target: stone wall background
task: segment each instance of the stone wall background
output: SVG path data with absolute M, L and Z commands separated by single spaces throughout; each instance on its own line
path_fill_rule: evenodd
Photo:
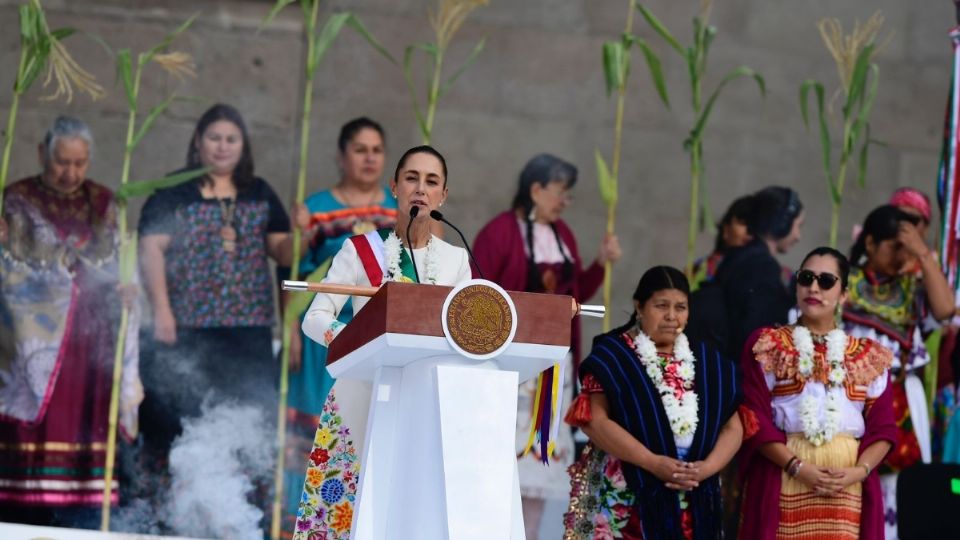
M 872 150 L 867 189 L 848 187 L 840 232 L 845 245 L 852 226 L 898 186 L 916 186 L 934 195 L 944 108 L 950 71 L 949 29 L 954 21 L 952 4 L 946 0 L 917 2 L 898 0 L 715 0 L 712 22 L 720 29 L 711 54 L 708 89 L 729 69 L 745 63 L 765 75 L 769 91 L 765 100 L 747 79 L 731 84 L 715 110 L 705 141 L 708 192 L 717 216 L 734 197 L 769 184 L 789 184 L 799 191 L 808 211 L 803 243 L 784 260 L 795 265 L 804 251 L 827 241 L 830 209 L 816 134 L 803 129 L 797 101 L 798 83 L 814 76 L 836 89 L 836 69 L 814 25 L 821 16 L 837 16 L 847 28 L 881 8 L 893 37 L 880 56 L 881 83 L 873 117 L 873 135 L 887 144 Z M 622 33 L 626 2 L 610 0 L 496 0 L 473 13 L 456 38 L 446 66 L 453 70 L 483 35 L 488 39 L 485 51 L 440 104 L 433 143 L 449 158 L 451 199 L 444 211 L 472 237 L 489 218 L 509 206 L 521 166 L 536 152 L 550 152 L 576 163 L 581 170 L 574 203 L 565 216 L 576 232 L 585 258 L 593 257 L 606 220 L 595 180 L 594 148 L 610 154 L 615 101 L 606 99 L 600 60 L 601 43 Z M 175 46 L 195 55 L 199 77 L 182 85 L 180 92 L 210 101 L 175 105 L 158 123 L 136 154 L 132 176 L 140 179 L 157 177 L 182 165 L 195 120 L 208 105 L 220 100 L 239 107 L 251 128 L 257 170 L 288 201 L 293 197 L 297 165 L 304 44 L 298 7 L 290 6 L 266 30 L 256 31 L 273 0 L 44 0 L 51 27 L 71 26 L 99 35 L 113 48 L 150 46 L 196 10 L 202 15 Z M 626 108 L 618 231 L 626 253 L 615 271 L 615 320 L 630 307 L 629 297 L 642 271 L 653 264 L 683 265 L 689 193 L 688 159 L 681 144 L 692 122 L 685 66 L 637 16 L 634 26 L 663 56 L 673 108 L 666 111 L 656 97 L 639 55 L 635 55 Z M 401 70 L 386 61 L 347 28 L 322 62 L 315 85 L 308 191 L 324 189 L 336 183 L 335 140 L 341 123 L 364 114 L 380 121 L 388 131 L 388 171 L 404 149 L 420 142 Z M 114 84 L 113 59 L 93 40 L 76 35 L 67 41 L 72 54 L 110 90 L 106 99 L 94 103 L 82 95 L 69 105 L 39 99 L 45 92 L 36 85 L 20 108 L 10 176 L 12 180 L 37 172 L 36 145 L 55 116 L 65 111 L 90 123 L 98 140 L 90 176 L 110 186 L 117 186 L 126 117 L 121 87 Z M 425 12 L 433 0 L 338 0 L 323 2 L 321 18 L 335 10 L 353 10 L 396 57 L 406 44 L 432 39 Z M 17 0 L 0 0 L 0 117 L 7 118 L 18 51 Z M 651 0 L 646 4 L 686 43 L 698 0 Z M 171 82 L 156 69 L 144 77 L 144 103 L 150 105 L 171 89 Z M 699 252 L 707 252 L 713 240 L 703 234 Z

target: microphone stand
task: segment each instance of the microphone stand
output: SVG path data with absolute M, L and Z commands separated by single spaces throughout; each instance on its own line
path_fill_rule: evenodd
M 458 233 L 469 256 L 475 267 L 476 267 L 481 278 L 485 279 L 482 270 L 476 260 L 470 248 L 470 246 L 461 230 L 447 220 L 445 218 L 442 213 L 436 210 L 432 210 L 429 216 L 435 220 L 440 221 L 448 225 Z
M 412 224 L 419 212 L 419 206 L 412 205 L 409 212 L 410 219 L 406 228 L 406 236 L 409 249 L 409 253 L 417 282 L 420 283 L 419 273 L 415 261 L 414 250 L 410 236 L 410 232 Z

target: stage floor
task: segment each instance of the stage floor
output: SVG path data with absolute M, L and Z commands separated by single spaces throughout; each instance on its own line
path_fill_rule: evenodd
M 0 539 L 7 540 L 130 540 L 202 540 L 183 537 L 159 536 L 125 533 L 104 533 L 99 531 L 35 526 L 0 522 Z

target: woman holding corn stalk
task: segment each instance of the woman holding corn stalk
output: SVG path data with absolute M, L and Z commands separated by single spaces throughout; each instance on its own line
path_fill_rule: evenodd
M 380 124 L 366 117 L 351 120 L 342 126 L 338 139 L 337 163 L 341 173 L 340 182 L 332 188 L 315 193 L 306 199 L 303 214 L 296 212 L 299 226 L 307 231 L 308 247 L 301 262 L 299 276 L 309 276 L 308 281 L 320 281 L 324 276 L 331 260 L 350 237 L 394 226 L 397 220 L 396 201 L 388 187 L 382 184 L 386 150 L 384 130 Z M 305 339 L 300 328 L 302 314 L 296 320 L 297 327 L 291 331 L 291 364 L 287 447 L 295 453 L 287 462 L 285 485 L 287 500 L 286 522 L 282 530 L 288 533 L 293 530 L 295 516 L 300 500 L 305 474 L 304 464 L 311 450 L 315 432 L 320 420 L 327 394 L 334 381 L 326 370 L 326 348 L 313 340 Z M 353 318 L 352 304 L 347 302 L 337 318 L 344 325 Z M 307 305 L 303 305 L 299 310 L 306 311 Z M 309 294 L 300 297 L 309 300 Z
M 931 457 L 931 424 L 928 414 L 926 393 L 920 374 L 931 358 L 924 342 L 924 331 L 932 331 L 937 325 L 936 321 L 947 319 L 954 314 L 953 294 L 941 269 L 935 252 L 927 246 L 919 230 L 920 218 L 893 205 L 883 205 L 868 215 L 851 251 L 850 293 L 843 311 L 845 329 L 852 335 L 872 338 L 893 352 L 893 405 L 898 431 L 895 444 L 880 469 L 887 520 L 887 539 L 897 538 L 896 515 L 896 484 L 898 471 L 920 462 L 930 463 Z M 920 275 L 906 264 L 912 261 L 920 265 Z
M 6 187 L 3 221 L 6 232 L 0 255 L 0 287 L 11 316 L 0 320 L 0 334 L 14 336 L 17 347 L 13 357 L 4 357 L 0 370 L 0 471 L 0 521 L 92 528 L 98 525 L 104 489 L 104 472 L 116 325 L 122 301 L 133 307 L 135 290 L 119 291 L 118 238 L 115 197 L 109 189 L 85 177 L 93 150 L 93 137 L 85 123 L 70 117 L 58 117 L 38 150 L 43 173 Z M 126 437 L 137 436 L 137 409 L 142 398 L 137 361 L 138 312 L 134 309 L 127 330 L 120 412 L 121 429 Z M 111 503 L 118 503 L 118 490 L 114 480 Z
M 489 222 L 478 234 L 474 243 L 474 253 L 478 264 L 485 277 L 509 290 L 570 295 L 582 303 L 596 293 L 602 283 L 605 261 L 616 262 L 622 254 L 617 237 L 611 234 L 602 243 L 596 260 L 584 269 L 573 232 L 560 217 L 571 202 L 570 191 L 577 181 L 576 166 L 549 154 L 540 154 L 530 159 L 520 173 L 518 186 L 511 210 L 502 213 Z M 531 444 L 531 430 L 536 428 L 537 411 L 532 409 L 536 402 L 537 382 L 532 380 L 520 386 L 518 403 L 517 446 L 520 454 L 519 471 L 525 526 L 533 534 L 537 534 L 545 500 L 567 498 L 569 482 L 565 471 L 574 459 L 574 443 L 570 429 L 559 429 L 554 454 L 548 458 L 540 455 L 536 444 Z M 570 403 L 573 373 L 580 358 L 580 321 L 577 317 L 572 321 L 571 344 L 572 361 L 566 369 L 563 384 L 564 401 L 560 410 L 565 410 Z
M 250 140 L 241 114 L 229 105 L 218 104 L 207 110 L 198 122 L 187 152 L 186 169 L 208 168 L 207 175 L 157 192 L 146 201 L 139 225 L 142 268 L 153 309 L 153 338 L 155 349 L 145 359 L 143 370 L 147 395 L 143 409 L 145 446 L 162 468 L 173 439 L 181 432 L 180 419 L 198 414 L 202 399 L 212 391 L 214 399 L 233 398 L 262 406 L 267 415 L 275 403 L 275 364 L 272 348 L 272 328 L 275 316 L 269 259 L 289 266 L 291 258 L 290 220 L 282 204 L 268 183 L 255 175 Z

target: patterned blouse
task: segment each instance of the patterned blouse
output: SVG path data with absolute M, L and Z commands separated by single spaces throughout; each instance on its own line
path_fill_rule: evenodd
M 231 225 L 237 232 L 236 247 L 232 252 L 226 250 L 219 232 L 224 225 L 224 207 L 233 204 L 222 200 L 202 198 L 198 181 L 188 182 L 172 188 L 161 190 L 148 199 L 142 211 L 139 227 L 139 236 L 168 235 L 172 239 L 165 254 L 166 264 L 165 270 L 170 303 L 178 325 L 194 328 L 272 326 L 274 322 L 273 285 L 266 247 L 267 234 L 290 232 L 289 218 L 276 194 L 264 180 L 256 178 L 252 186 L 238 193 Z

